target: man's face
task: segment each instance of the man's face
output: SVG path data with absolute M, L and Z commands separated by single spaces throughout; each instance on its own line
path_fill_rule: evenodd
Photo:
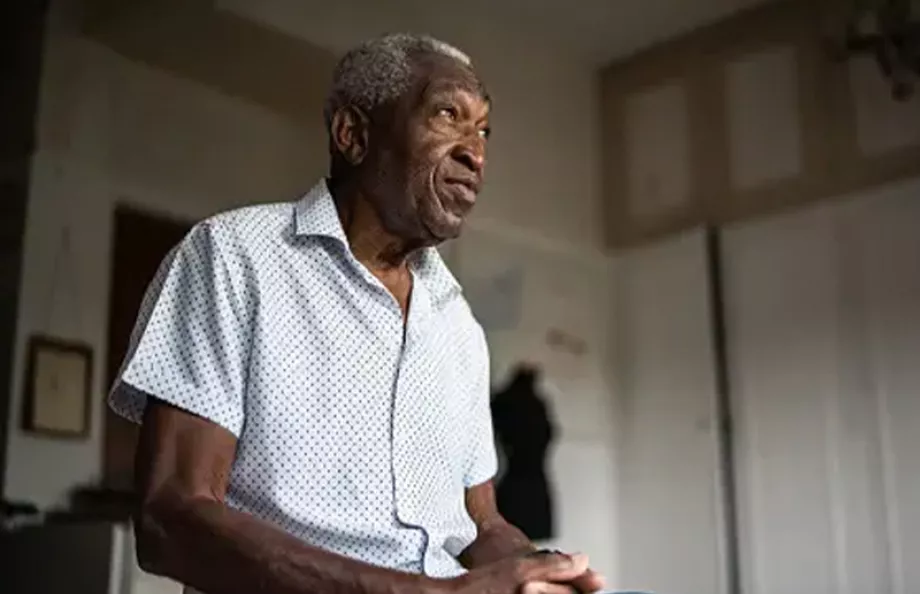
M 375 202 L 374 206 L 387 231 L 414 244 L 435 245 L 459 235 L 464 220 L 472 208 L 481 187 L 484 174 L 489 105 L 481 84 L 472 71 L 450 58 L 434 56 L 417 62 L 417 84 L 395 104 L 374 117 L 370 125 L 367 157 L 362 165 L 362 184 Z

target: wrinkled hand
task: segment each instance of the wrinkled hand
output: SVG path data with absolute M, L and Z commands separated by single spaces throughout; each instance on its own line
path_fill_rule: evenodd
M 605 581 L 602 576 L 588 567 L 588 557 L 581 554 L 576 554 L 571 556 L 575 564 L 583 569 L 579 575 L 569 580 L 537 580 L 526 583 L 521 590 L 521 594 L 560 594 L 593 593 L 603 589 Z
M 474 569 L 462 576 L 449 580 L 449 594 L 536 594 L 545 592 L 555 594 L 556 590 L 534 589 L 549 586 L 555 587 L 559 584 L 575 583 L 576 580 L 582 580 L 588 571 L 587 557 L 580 555 L 569 556 L 557 553 L 547 553 L 503 560 L 495 563 Z M 570 590 L 563 590 L 567 594 Z

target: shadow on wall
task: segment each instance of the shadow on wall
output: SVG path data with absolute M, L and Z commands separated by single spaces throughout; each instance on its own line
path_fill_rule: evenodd
M 520 363 L 515 369 L 511 380 L 505 388 L 493 396 L 492 411 L 495 434 L 507 459 L 507 469 L 497 485 L 497 502 L 500 511 L 508 521 L 519 528 L 533 541 L 546 541 L 555 537 L 552 497 L 546 470 L 548 449 L 557 432 L 546 404 L 536 390 L 540 372 L 537 367 Z

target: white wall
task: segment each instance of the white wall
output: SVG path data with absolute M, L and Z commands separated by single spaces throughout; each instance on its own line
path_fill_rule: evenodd
M 197 85 L 130 62 L 103 47 L 75 36 L 72 18 L 56 3 L 44 66 L 39 127 L 39 150 L 33 162 L 33 182 L 28 211 L 13 380 L 5 496 L 24 499 L 46 506 L 62 502 L 69 488 L 99 477 L 101 458 L 101 418 L 105 371 L 112 213 L 115 202 L 123 202 L 193 220 L 246 202 L 287 200 L 311 184 L 325 169 L 325 138 L 320 130 L 299 129 L 290 122 Z M 80 442 L 33 437 L 19 430 L 25 342 L 31 332 L 43 332 L 87 342 L 94 347 L 93 418 L 90 438 Z M 64 228 L 70 228 L 71 245 L 61 248 L 61 234 Z M 60 257 L 60 273 L 54 281 L 55 259 Z
M 558 534 L 544 546 L 589 553 L 594 567 L 612 580 L 618 579 L 615 461 L 615 414 L 610 373 L 609 316 L 610 305 L 609 260 L 602 255 L 575 251 L 549 241 L 473 228 L 451 247 L 450 261 L 474 310 L 482 316 L 491 352 L 493 381 L 496 388 L 503 387 L 514 364 L 524 361 L 537 363 L 543 371 L 541 388 L 559 432 L 550 450 L 548 471 Z M 587 350 L 581 356 L 548 347 L 545 334 L 551 328 L 559 328 L 585 341 Z M 509 273 L 520 275 L 519 293 L 505 297 L 495 281 Z
M 819 594 L 872 592 L 902 594 L 920 591 L 920 463 L 920 364 L 920 179 L 873 190 L 849 200 L 732 228 L 726 234 L 728 323 L 740 442 L 738 461 L 745 589 L 752 594 L 814 592 Z

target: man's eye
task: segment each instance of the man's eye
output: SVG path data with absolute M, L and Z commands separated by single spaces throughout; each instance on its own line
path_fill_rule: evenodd
M 491 133 L 491 129 L 487 127 L 483 128 L 478 131 L 479 135 L 484 139 L 488 139 L 490 137 Z
M 457 110 L 452 107 L 442 107 L 438 109 L 438 117 L 444 117 L 454 122 L 457 118 Z

